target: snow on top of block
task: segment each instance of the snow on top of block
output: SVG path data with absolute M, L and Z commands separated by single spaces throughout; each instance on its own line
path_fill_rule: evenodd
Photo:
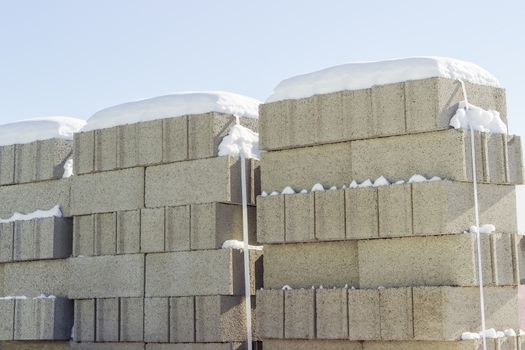
M 88 119 L 87 124 L 81 131 L 87 131 L 112 127 L 118 125 L 122 125 L 180 116 L 213 112 L 229 114 L 240 117 L 252 118 L 254 119 L 258 118 L 258 107 L 261 102 L 255 99 L 229 92 L 211 91 L 193 91 L 188 92 L 183 92 L 125 103 L 104 109 L 96 113 Z
M 13 222 L 20 221 L 26 221 L 41 218 L 62 217 L 62 213 L 58 204 L 52 208 L 47 210 L 37 210 L 33 212 L 25 214 L 20 213 L 16 212 L 10 217 L 6 219 L 0 219 L 0 224 Z
M 235 124 L 230 130 L 227 136 L 225 136 L 219 145 L 218 150 L 218 155 L 221 156 L 230 155 L 234 157 L 244 156 L 247 159 L 259 159 L 260 154 L 259 149 L 259 135 L 251 130 L 239 124 Z
M 265 102 L 272 102 L 289 99 L 296 99 L 346 90 L 356 90 L 369 88 L 375 85 L 382 85 L 429 78 L 438 77 L 453 79 L 460 79 L 477 84 L 499 87 L 500 83 L 493 75 L 476 64 L 451 58 L 439 57 L 414 57 L 371 62 L 357 62 L 332 67 L 310 73 L 289 78 L 279 83 L 274 89 L 273 93 Z
M 85 120 L 70 117 L 58 116 L 49 116 L 25 120 L 6 124 L 0 125 L 0 146 L 29 143 L 34 141 L 55 138 L 65 139 L 69 140 L 73 139 L 73 134 L 78 131 L 86 124 Z

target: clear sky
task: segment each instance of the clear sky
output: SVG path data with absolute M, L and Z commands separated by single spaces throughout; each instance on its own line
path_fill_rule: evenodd
M 525 135 L 525 74 L 522 66 L 525 55 L 525 1 L 421 1 L 337 1 L 279 0 L 254 1 L 96 0 L 82 1 L 60 0 L 0 0 L 0 123 L 47 115 L 65 115 L 87 118 L 99 109 L 124 102 L 184 90 L 228 90 L 264 100 L 278 82 L 287 77 L 347 62 L 422 55 L 450 56 L 478 63 L 499 78 L 507 90 L 511 132 Z

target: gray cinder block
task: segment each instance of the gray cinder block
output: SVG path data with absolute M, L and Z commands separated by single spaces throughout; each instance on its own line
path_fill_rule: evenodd
M 147 342 L 169 342 L 169 298 L 144 298 L 144 340 Z
M 144 329 L 144 298 L 120 298 L 120 314 L 119 318 L 120 322 L 119 341 L 139 342 L 143 341 Z
M 348 314 L 347 289 L 343 288 L 341 289 L 318 289 L 316 292 L 316 337 L 319 339 L 348 339 Z
M 71 215 L 78 215 L 116 211 L 138 209 L 144 206 L 144 168 L 131 168 L 122 170 L 93 174 L 89 174 L 73 177 L 71 188 L 71 202 L 72 204 Z
M 285 338 L 296 339 L 315 339 L 315 289 L 301 289 L 299 290 L 288 290 L 284 292 L 285 302 L 284 301 L 285 319 L 285 331 L 284 329 Z
M 146 350 L 242 350 L 246 349 L 246 343 L 231 342 L 226 343 L 186 343 L 164 344 L 160 344 L 150 343 L 146 344 Z
M 515 255 L 515 250 L 513 253 L 513 248 L 514 240 L 511 234 L 494 233 L 490 235 L 491 243 L 492 269 L 493 275 L 492 277 L 494 284 L 503 286 L 512 285 L 519 285 L 519 280 L 517 279 L 515 270 L 517 267 L 513 258 Z
M 379 235 L 386 237 L 413 236 L 412 199 L 412 187 L 409 183 L 404 185 L 384 186 L 378 188 L 379 227 Z
M 381 339 L 381 323 L 379 289 L 348 289 L 348 309 L 349 339 L 352 340 L 374 340 Z
M 374 127 L 374 131 L 373 136 L 383 136 L 397 134 L 403 134 L 405 130 L 405 83 L 395 83 L 391 84 L 374 86 L 371 88 L 372 104 L 372 112 Z
M 73 302 L 65 298 L 59 297 L 53 298 L 16 300 L 15 305 L 14 340 L 69 340 L 73 323 Z
M 131 297 L 140 297 L 144 295 L 144 255 L 139 254 L 127 255 L 73 258 L 68 261 L 71 268 L 71 285 L 68 295 L 72 298 L 76 299 L 87 298 Z
M 74 174 L 79 175 L 94 172 L 95 146 L 95 131 L 88 131 L 86 132 L 80 132 L 74 134 L 73 148 L 73 160 Z
M 165 207 L 165 245 L 166 251 L 186 251 L 190 250 L 190 206 Z
M 196 342 L 213 342 L 242 341 L 246 340 L 245 298 L 238 296 L 226 296 L 215 295 L 211 296 L 197 296 L 195 299 L 195 320 Z
M 284 100 L 276 102 L 263 104 L 259 105 L 259 117 L 260 139 L 259 147 L 263 150 L 275 150 L 283 148 L 286 145 L 290 144 L 289 140 L 290 136 L 289 127 L 290 117 L 292 114 L 292 110 L 293 100 Z
M 118 138 L 117 133 L 118 127 L 110 127 L 112 128 L 100 129 L 94 131 L 95 144 L 94 151 L 95 158 L 94 159 L 94 171 L 102 171 L 113 170 L 117 168 L 117 140 Z
M 75 216 L 73 219 L 73 256 L 90 256 L 94 255 L 95 230 L 94 215 L 84 215 L 82 216 Z
M 0 262 L 8 262 L 13 260 L 13 241 L 14 227 L 14 223 L 2 223 L 0 226 Z
M 317 350 L 321 349 L 326 350 L 363 350 L 363 344 L 360 342 L 356 342 L 345 340 L 286 340 L 264 340 L 264 350 Z M 392 349 L 390 348 L 381 348 L 381 350 Z M 388 343 L 393 347 L 392 343 Z M 443 348 L 438 350 L 444 350 Z
M 221 248 L 224 241 L 229 240 L 243 240 L 242 224 L 242 206 L 233 204 L 215 203 L 209 203 L 205 204 L 191 205 L 191 250 L 204 249 L 214 249 Z M 255 241 L 255 229 L 256 225 L 255 218 L 255 207 L 248 207 L 248 228 L 249 240 L 252 245 Z
M 284 204 L 284 196 L 277 196 L 257 197 L 257 241 L 260 243 L 281 243 L 285 241 L 285 223 L 284 219 L 285 215 Z
M 414 328 L 412 296 L 412 288 L 390 288 L 379 290 L 381 329 L 381 340 L 409 340 L 414 338 Z
M 166 163 L 185 160 L 188 160 L 188 116 L 183 116 L 181 117 L 163 119 L 163 162 Z
M 328 240 L 344 240 L 346 236 L 345 229 L 345 192 L 336 190 L 335 191 L 319 192 L 315 192 L 315 235 L 316 239 L 325 241 Z
M 140 210 L 132 210 L 128 211 L 121 211 L 117 212 L 117 254 L 129 254 L 138 253 L 140 250 Z
M 0 185 L 8 185 L 14 183 L 15 161 L 15 145 L 9 145 L 7 146 L 0 146 Z
M 105 298 L 101 299 L 96 299 L 96 341 L 104 342 L 119 341 L 119 298 Z
M 181 342 L 195 342 L 195 297 L 191 296 L 189 297 L 176 297 L 170 298 L 170 312 L 169 310 L 170 318 L 169 326 L 170 324 L 170 342 L 180 343 Z
M 285 238 L 286 242 L 302 242 L 315 241 L 315 219 L 314 196 L 312 193 L 307 194 L 302 194 L 288 195 L 284 197 L 285 205 Z
M 68 349 L 75 350 L 144 350 L 146 344 L 142 343 L 122 343 L 112 342 L 100 343 L 102 342 L 92 343 L 83 342 L 81 343 L 71 343 Z M 49 350 L 55 350 L 54 348 Z
M 352 241 L 344 242 L 328 242 L 275 245 L 269 245 L 264 247 L 264 288 L 280 288 L 288 284 L 293 288 L 310 288 L 321 284 L 326 287 L 342 287 L 346 285 L 359 285 L 357 242 Z
M 74 341 L 81 342 L 91 342 L 95 341 L 95 299 L 78 299 L 74 301 Z
M 94 251 L 95 255 L 114 255 L 116 252 L 116 230 L 117 226 L 116 219 L 116 213 L 103 213 L 94 215 L 95 219 L 95 238 L 94 245 L 95 249 Z
M 16 301 L 12 299 L 2 299 L 0 302 L 0 320 L 1 318 L 0 327 L 0 341 L 13 340 L 14 336 L 14 325 L 15 303 Z
M 262 338 L 266 339 L 271 338 L 276 338 L 280 339 L 284 338 L 284 292 L 279 289 L 275 290 L 256 290 L 256 334 Z
M 343 92 L 337 92 L 335 93 L 318 95 L 315 99 L 317 103 L 317 115 L 318 127 L 315 134 L 315 141 L 320 144 L 343 140 L 346 135 L 347 130 L 348 132 L 346 121 L 347 115 L 343 112 L 346 112 L 343 107 Z
M 31 182 L 36 180 L 36 169 L 37 147 L 37 141 L 32 142 L 24 144 L 17 144 L 15 147 L 15 183 L 24 183 Z
M 228 156 L 221 157 L 181 162 L 149 167 L 146 170 L 146 207 L 175 206 L 179 205 L 214 202 L 241 202 L 240 177 L 240 162 Z M 251 179 L 247 179 L 248 184 L 252 183 Z M 249 167 L 246 174 L 250 174 Z
M 481 133 L 484 154 L 483 155 L 486 160 L 484 172 L 485 176 L 484 181 L 487 182 L 503 184 L 507 182 L 506 175 L 506 166 L 505 147 L 507 146 L 505 142 L 506 135 L 486 133 Z
M 140 244 L 141 252 L 162 252 L 165 248 L 165 208 L 151 208 L 141 210 L 141 221 L 140 225 L 141 229 L 141 235 Z
M 378 188 L 359 188 L 357 189 L 345 189 L 345 196 L 346 218 L 346 239 L 358 239 L 375 238 L 379 237 L 379 225 L 378 202 Z
M 64 164 L 72 154 L 73 150 L 73 144 L 71 141 L 62 139 L 55 138 L 53 139 L 38 141 L 37 144 L 35 162 L 36 169 L 35 180 L 39 181 L 53 179 L 61 179 L 64 173 Z
M 506 146 L 505 150 L 507 150 L 506 164 L 507 178 L 507 182 L 514 184 L 523 184 L 523 160 L 521 140 L 521 136 L 506 135 Z
M 142 165 L 148 165 L 162 163 L 163 135 L 163 120 L 152 120 L 154 121 L 143 122 L 119 126 L 117 132 L 117 163 L 120 168 L 132 167 Z

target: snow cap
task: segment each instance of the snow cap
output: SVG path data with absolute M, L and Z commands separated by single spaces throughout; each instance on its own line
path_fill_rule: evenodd
M 159 119 L 212 112 L 231 114 L 235 116 L 255 119 L 258 118 L 258 107 L 261 102 L 255 99 L 229 92 L 215 91 L 191 91 L 189 92 L 183 92 L 125 103 L 104 109 L 96 113 L 88 119 L 87 124 L 81 131 L 87 131 L 112 127 L 114 126 L 154 120 Z

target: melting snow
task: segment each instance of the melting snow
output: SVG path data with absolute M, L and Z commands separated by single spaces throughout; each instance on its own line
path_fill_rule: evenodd
M 485 224 L 479 227 L 479 233 L 484 234 L 488 234 L 492 233 L 496 231 L 496 227 L 494 225 L 490 224 Z M 472 226 L 469 228 L 469 232 L 472 233 L 477 233 L 478 231 L 477 227 L 476 226 Z
M 311 192 L 324 192 L 325 190 L 322 184 L 318 183 L 316 184 L 312 187 Z
M 27 214 L 23 214 L 16 212 L 8 219 L 0 219 L 0 223 L 8 223 L 16 221 L 25 221 L 40 218 L 58 217 L 62 217 L 62 214 L 59 205 L 57 205 L 52 208 L 48 210 L 37 210 L 33 212 Z
M 382 176 L 375 180 L 372 186 L 375 187 L 385 186 L 390 185 L 390 182 L 383 176 Z
M 223 242 L 222 247 L 224 249 L 233 249 L 242 250 L 244 249 L 244 245 L 243 241 L 235 240 L 225 240 L 227 241 Z M 263 251 L 263 246 L 260 246 L 248 245 L 248 249 L 251 250 Z
M 499 81 L 491 74 L 476 64 L 455 59 L 440 57 L 414 57 L 371 62 L 358 62 L 341 65 L 302 75 L 292 77 L 281 82 L 275 87 L 272 95 L 266 101 L 271 102 L 288 99 L 296 99 L 345 90 L 354 90 L 370 88 L 375 85 L 382 85 L 412 80 L 417 80 L 435 77 L 442 77 L 452 79 L 459 79 L 477 84 L 500 87 Z
M 455 114 L 451 119 L 449 125 L 456 129 L 468 129 L 469 131 L 471 124 L 473 130 L 484 132 L 488 132 L 506 134 L 507 132 L 507 127 L 500 117 L 500 113 L 494 110 L 485 110 L 470 103 L 468 109 L 465 101 L 460 102 L 457 110 Z
M 288 290 L 292 290 L 292 288 L 288 285 L 284 285 L 282 288 L 282 290 L 286 290 L 284 291 Z
M 259 159 L 260 154 L 259 151 L 259 135 L 251 130 L 239 124 L 235 124 L 230 130 L 228 135 L 224 137 L 219 146 L 219 156 L 230 155 L 234 157 L 244 156 L 247 159 Z
M 281 193 L 282 194 L 295 194 L 295 192 L 292 187 L 288 186 L 286 187 L 285 187 Z
M 373 186 L 373 184 L 370 179 L 368 179 L 366 180 L 357 186 L 360 188 L 364 188 Z
M 240 117 L 254 118 L 258 118 L 258 107 L 261 102 L 255 99 L 229 92 L 211 91 L 205 91 L 201 92 L 183 92 L 126 103 L 104 109 L 96 113 L 88 119 L 87 124 L 81 131 L 85 131 L 141 122 L 171 117 L 178 117 L 186 115 L 199 114 L 214 112 L 230 114 Z
M 62 178 L 68 178 L 72 176 L 73 174 L 73 160 L 74 159 L 70 158 L 64 163 L 63 169 L 64 167 L 64 172 Z
M 56 297 L 57 296 L 53 295 L 40 294 L 40 295 L 32 299 L 44 300 L 49 299 L 56 299 Z
M 0 300 L 25 300 L 28 298 L 25 296 L 3 296 L 5 297 L 0 297 Z

